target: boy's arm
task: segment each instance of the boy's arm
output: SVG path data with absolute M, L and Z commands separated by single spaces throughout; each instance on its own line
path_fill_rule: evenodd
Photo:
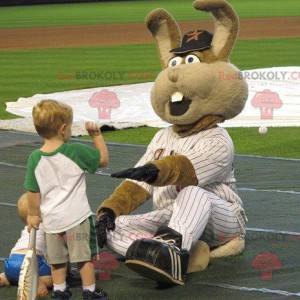
M 107 167 L 107 166 L 109 162 L 109 157 L 108 150 L 102 135 L 100 131 L 100 135 L 91 137 L 93 138 L 93 141 L 96 148 L 100 151 L 100 162 L 99 162 L 101 167 Z
M 32 230 L 31 229 L 31 228 L 35 228 L 38 229 L 41 222 L 40 211 L 40 204 L 41 200 L 40 193 L 27 191 L 28 201 L 28 210 L 27 223 L 28 231 Z
M 100 162 L 99 160 L 100 167 L 105 167 L 108 165 L 109 159 L 109 155 L 108 150 L 103 137 L 101 133 L 101 131 L 97 124 L 92 122 L 86 122 L 85 126 L 88 133 L 92 138 L 95 146 L 99 151 L 100 153 Z

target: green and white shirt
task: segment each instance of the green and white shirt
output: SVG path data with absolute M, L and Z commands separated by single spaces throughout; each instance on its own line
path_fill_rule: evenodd
M 45 153 L 38 149 L 33 151 L 29 157 L 27 164 L 27 169 L 24 186 L 26 190 L 33 192 L 39 192 L 41 195 L 41 215 L 43 224 L 43 228 L 46 233 L 58 233 L 63 232 L 79 224 L 91 215 L 92 213 L 86 194 L 86 185 L 84 172 L 95 173 L 99 166 L 100 154 L 98 150 L 86 145 L 77 143 L 71 144 L 65 143 L 51 153 Z

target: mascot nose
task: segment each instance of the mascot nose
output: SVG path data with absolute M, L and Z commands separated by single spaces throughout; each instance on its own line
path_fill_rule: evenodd
M 173 68 L 168 71 L 168 76 L 169 80 L 173 82 L 177 82 L 178 78 L 178 70 L 175 68 Z

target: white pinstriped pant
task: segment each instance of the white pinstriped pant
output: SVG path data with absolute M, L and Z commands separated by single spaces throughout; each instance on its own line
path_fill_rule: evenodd
M 143 238 L 151 238 L 156 232 L 161 225 L 166 225 L 182 234 L 182 248 L 189 250 L 194 242 L 200 239 L 206 241 L 211 248 L 225 243 L 233 238 L 242 234 L 242 229 L 238 220 L 236 213 L 238 205 L 221 199 L 214 194 L 207 191 L 199 187 L 189 186 L 180 191 L 173 205 L 163 209 L 158 209 L 145 214 L 135 215 L 124 215 L 117 218 L 115 230 L 108 232 L 107 241 L 108 247 L 120 254 L 125 256 L 127 250 L 133 241 Z

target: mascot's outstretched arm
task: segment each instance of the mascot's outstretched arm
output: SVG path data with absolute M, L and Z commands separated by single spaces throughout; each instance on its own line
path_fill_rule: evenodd
M 175 156 L 168 156 L 160 160 L 152 161 L 145 165 L 137 168 L 131 168 L 115 173 L 110 176 L 120 178 L 127 178 L 140 181 L 144 181 L 155 186 L 160 186 L 175 185 L 181 188 L 191 185 L 198 185 L 198 180 L 193 166 L 189 159 L 183 155 L 177 155 Z
M 168 156 L 159 160 L 154 160 L 140 167 L 135 168 L 131 168 L 112 174 L 112 177 L 121 178 L 126 178 L 139 181 L 143 181 L 155 186 L 177 185 L 181 188 L 191 185 L 198 185 L 198 180 L 193 166 L 188 158 L 182 155 L 178 155 L 174 156 Z M 104 201 L 98 209 L 98 213 L 105 208 L 113 211 L 115 217 L 132 212 L 148 199 L 150 198 L 151 194 L 141 186 L 131 181 L 126 180 L 117 187 L 111 196 Z
M 137 184 L 131 181 L 126 180 L 121 183 L 114 191 L 112 195 L 108 199 L 104 200 L 98 210 L 97 214 L 105 208 L 112 210 L 116 218 L 118 215 L 128 214 L 133 211 L 137 208 L 145 201 L 151 196 L 144 188 Z

